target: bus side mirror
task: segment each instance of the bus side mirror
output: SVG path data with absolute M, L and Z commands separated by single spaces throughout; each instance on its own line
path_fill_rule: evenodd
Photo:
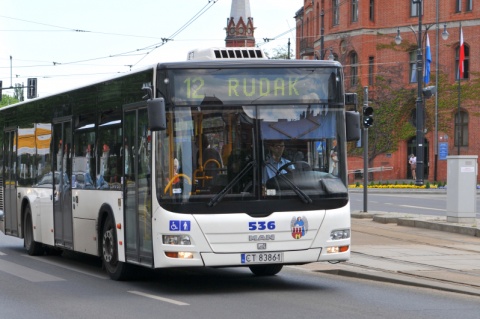
M 346 111 L 345 113 L 346 119 L 345 117 L 346 123 L 346 137 L 347 141 L 356 141 L 360 140 L 361 136 L 360 119 L 360 114 L 359 112 L 351 111 Z
M 150 131 L 161 131 L 166 129 L 166 119 L 165 102 L 164 98 L 156 98 L 148 100 L 147 99 L 148 122 Z

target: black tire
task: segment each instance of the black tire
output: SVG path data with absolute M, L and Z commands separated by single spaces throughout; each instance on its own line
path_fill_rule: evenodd
M 274 264 L 272 265 L 261 265 L 249 266 L 251 272 L 257 276 L 272 276 L 277 274 L 282 270 L 283 266 L 283 265 Z
M 119 281 L 128 279 L 128 273 L 129 273 L 127 264 L 118 260 L 118 254 L 117 237 L 115 225 L 113 219 L 113 218 L 110 214 L 105 221 L 102 230 L 102 245 L 101 256 L 103 265 L 109 275 L 111 279 Z
M 43 255 L 44 251 L 44 247 L 41 243 L 34 241 L 33 226 L 32 218 L 31 213 L 31 209 L 28 205 L 25 209 L 24 220 L 24 247 L 26 248 L 27 252 L 30 256 L 34 256 Z

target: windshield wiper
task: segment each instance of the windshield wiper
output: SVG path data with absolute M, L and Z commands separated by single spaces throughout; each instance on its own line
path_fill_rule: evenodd
M 207 205 L 211 207 L 215 206 L 227 193 L 229 191 L 247 174 L 250 169 L 251 168 L 256 166 L 256 162 L 255 161 L 251 161 L 236 175 L 234 179 L 223 188 L 218 194 L 213 197 Z
M 299 197 L 303 202 L 307 204 L 311 204 L 313 202 L 311 198 L 304 192 L 299 188 L 289 179 L 283 174 L 278 174 L 277 177 L 283 180 Z M 264 162 L 264 165 L 268 166 L 276 172 L 276 168 L 270 163 L 268 163 Z

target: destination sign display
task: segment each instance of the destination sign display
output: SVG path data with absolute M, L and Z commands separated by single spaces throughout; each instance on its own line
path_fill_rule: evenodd
M 224 105 L 233 103 L 252 104 L 260 104 L 276 102 L 290 103 L 294 102 L 317 103 L 325 103 L 336 99 L 340 92 L 336 92 L 336 83 L 341 79 L 337 69 L 329 68 L 309 69 L 289 68 L 271 69 L 228 69 L 174 70 L 170 75 L 173 79 L 173 89 L 172 100 L 177 105 L 183 105 L 200 104 L 205 101 L 215 101 Z

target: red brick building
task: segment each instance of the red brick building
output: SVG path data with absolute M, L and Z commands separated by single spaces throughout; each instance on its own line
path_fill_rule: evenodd
M 305 0 L 302 8 L 296 12 L 296 57 L 302 59 L 327 59 L 331 54 L 344 65 L 346 92 L 362 92 L 362 87 L 368 86 L 370 100 L 375 109 L 375 100 L 378 94 L 376 85 L 378 76 L 383 76 L 394 67 L 402 70 L 395 79 L 402 82 L 402 87 L 412 89 L 412 109 L 414 109 L 418 83 L 416 79 L 416 65 L 418 42 L 419 7 L 423 6 L 422 23 L 422 46 L 425 50 L 426 33 L 430 42 L 432 60 L 429 86 L 437 84 L 437 76 L 445 82 L 439 82 L 437 96 L 425 101 L 425 164 L 424 181 L 447 181 L 447 162 L 444 156 L 449 155 L 480 155 L 480 111 L 478 104 L 480 89 L 471 88 L 480 78 L 480 5 L 472 0 L 423 0 L 418 4 L 412 1 L 350 0 Z M 400 141 L 394 150 L 376 156 L 368 167 L 389 167 L 393 168 L 373 175 L 373 180 L 386 180 L 411 178 L 407 160 L 408 154 L 416 153 L 416 137 L 414 133 Z M 465 72 L 460 81 L 461 99 L 456 98 L 456 86 L 459 76 L 458 72 L 460 39 L 460 22 L 465 46 Z M 359 156 L 349 156 L 349 170 L 363 169 L 363 158 Z M 398 31 L 402 39 L 400 46 L 394 41 Z M 450 36 L 445 40 L 441 37 L 445 27 Z M 405 120 L 416 121 L 407 116 Z

